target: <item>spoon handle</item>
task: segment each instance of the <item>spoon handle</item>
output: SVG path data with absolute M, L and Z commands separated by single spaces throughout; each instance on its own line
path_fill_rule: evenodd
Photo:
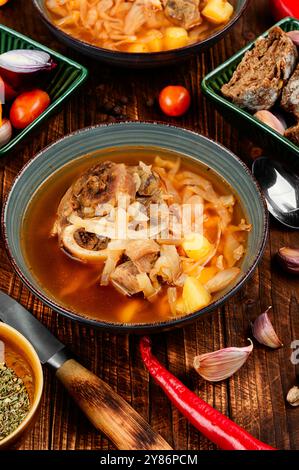
M 73 359 L 69 359 L 60 367 L 56 373 L 57 377 L 62 383 L 90 421 L 98 430 L 103 432 L 114 444 L 119 450 L 170 450 L 172 449 L 166 441 L 160 435 L 153 431 L 149 424 L 122 398 L 107 384 L 102 380 Z

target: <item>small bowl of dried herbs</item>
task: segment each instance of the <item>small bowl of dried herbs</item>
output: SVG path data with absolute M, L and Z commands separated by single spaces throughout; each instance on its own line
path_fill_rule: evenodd
M 41 399 L 43 387 L 43 374 L 39 359 L 34 349 L 27 339 L 14 329 L 4 323 L 0 323 L 0 450 L 16 447 L 20 444 L 24 436 L 33 424 L 37 416 Z

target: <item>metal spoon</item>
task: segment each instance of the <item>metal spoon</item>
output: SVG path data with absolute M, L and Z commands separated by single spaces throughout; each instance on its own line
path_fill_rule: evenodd
M 253 162 L 252 169 L 253 173 L 262 188 L 267 204 L 269 212 L 280 222 L 287 227 L 295 229 L 299 229 L 299 178 L 296 174 L 292 174 L 284 168 L 284 166 L 278 162 L 265 157 L 260 157 Z

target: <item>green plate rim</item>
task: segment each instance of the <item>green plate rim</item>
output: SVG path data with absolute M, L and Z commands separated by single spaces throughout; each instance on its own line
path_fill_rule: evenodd
M 201 82 L 201 87 L 205 95 L 229 109 L 236 114 L 244 118 L 255 126 L 261 129 L 273 138 L 277 140 L 293 153 L 299 153 L 299 147 L 294 144 L 288 139 L 283 136 L 269 126 L 263 123 L 244 109 L 237 106 L 222 96 L 216 93 L 210 85 L 210 82 L 216 78 L 218 74 L 222 73 L 232 64 L 243 57 L 245 53 L 252 48 L 257 39 L 268 36 L 270 30 L 275 26 L 281 26 L 290 23 L 296 23 L 299 30 L 299 20 L 291 17 L 286 17 L 270 27 L 269 29 L 260 35 L 254 40 L 249 43 L 235 54 L 206 75 Z
M 65 92 L 61 96 L 51 103 L 49 107 L 36 119 L 32 123 L 19 133 L 4 146 L 0 150 L 0 156 L 5 154 L 11 150 L 31 132 L 36 127 L 45 119 L 50 116 L 51 113 L 81 85 L 85 82 L 88 77 L 89 73 L 87 68 L 75 61 L 32 39 L 0 23 L 0 32 L 4 31 L 16 39 L 20 39 L 35 47 L 48 53 L 53 57 L 60 60 L 62 62 L 71 66 L 80 72 L 80 75 L 76 78 Z

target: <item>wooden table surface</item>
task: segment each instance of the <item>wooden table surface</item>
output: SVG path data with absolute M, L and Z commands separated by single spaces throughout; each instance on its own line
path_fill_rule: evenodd
M 221 309 L 183 329 L 157 335 L 153 338 L 154 348 L 160 360 L 181 380 L 210 404 L 265 442 L 282 449 L 299 449 L 299 408 L 286 407 L 285 397 L 288 390 L 295 382 L 295 369 L 290 360 L 292 340 L 299 339 L 299 315 L 298 309 L 299 281 L 280 272 L 272 261 L 273 256 L 281 246 L 299 245 L 298 233 L 287 231 L 271 220 L 270 235 L 263 258 L 252 279 Z M 1 22 L 86 65 L 90 71 L 90 78 L 78 94 L 71 98 L 60 113 L 50 119 L 16 151 L 0 160 L 0 196 L 4 197 L 21 167 L 43 147 L 70 132 L 97 123 L 116 120 L 105 108 L 106 97 L 118 106 L 121 96 L 127 96 L 128 103 L 121 112 L 126 119 L 164 119 L 151 101 L 163 86 L 171 83 L 186 85 L 192 93 L 193 107 L 183 119 L 168 121 L 191 128 L 222 143 L 250 164 L 250 155 L 257 155 L 260 151 L 244 134 L 223 119 L 203 96 L 200 87 L 202 77 L 271 25 L 273 22 L 267 0 L 253 0 L 246 14 L 223 40 L 190 62 L 170 68 L 150 71 L 116 70 L 89 60 L 68 49 L 51 35 L 36 14 L 29 0 L 13 0 L 0 11 Z M 0 243 L 0 288 L 19 301 L 76 353 L 84 364 L 106 381 L 142 415 L 176 450 L 193 449 L 214 450 L 214 446 L 191 426 L 170 403 L 163 393 L 150 379 L 141 361 L 138 348 L 138 336 L 119 336 L 86 328 L 57 315 L 30 294 L 14 273 L 10 265 L 1 238 Z M 52 373 L 45 368 L 45 384 L 40 417 L 21 449 L 114 449 L 107 439 L 97 432 L 72 402 Z M 228 346 L 245 346 L 249 322 L 269 306 L 273 306 L 273 323 L 285 346 L 278 350 L 270 350 L 256 343 L 253 353 L 243 368 L 230 379 L 215 385 L 205 382 L 194 371 L 192 367 L 194 355 Z

